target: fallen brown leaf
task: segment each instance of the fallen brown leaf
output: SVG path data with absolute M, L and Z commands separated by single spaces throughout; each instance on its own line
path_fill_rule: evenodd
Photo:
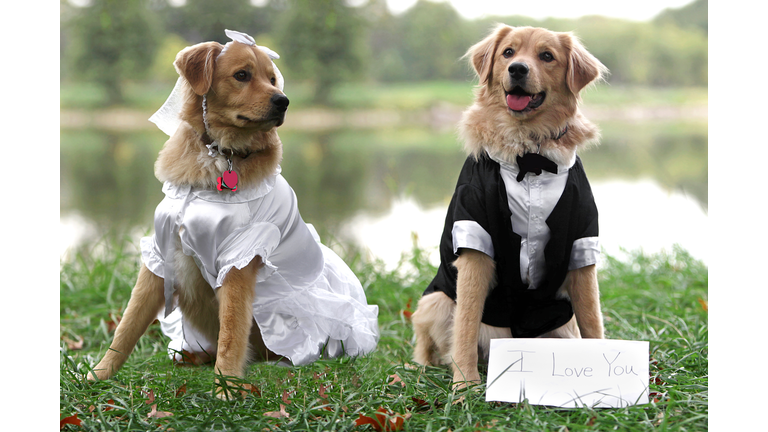
M 256 386 L 251 384 L 246 384 L 239 385 L 243 389 L 241 390 L 240 391 L 242 397 L 246 397 L 248 393 L 253 394 L 254 394 L 258 397 L 260 397 L 261 393 L 260 389 Z
M 283 403 L 287 405 L 292 403 L 290 399 L 288 398 L 289 396 L 289 392 L 286 390 L 283 391 L 282 399 Z
M 175 397 L 177 397 L 177 398 L 183 395 L 187 392 L 187 386 L 185 382 L 175 393 Z
M 62 338 L 63 340 L 67 345 L 68 350 L 80 350 L 83 348 L 83 344 L 84 342 L 83 337 L 78 335 L 78 340 L 74 341 L 65 336 L 65 337 Z
M 149 414 L 148 413 L 148 418 L 162 418 L 174 415 L 171 412 L 157 411 L 157 404 L 153 404 L 151 407 L 151 410 Z
M 66 424 L 71 424 L 77 426 L 81 426 L 82 421 L 78 418 L 76 413 L 75 415 L 69 416 L 64 418 L 60 420 L 60 430 L 62 430 Z
M 110 313 L 110 319 L 105 321 L 106 326 L 107 324 L 107 329 L 110 334 L 114 331 L 121 320 L 122 319 L 121 315 Z
M 369 424 L 378 432 L 400 431 L 403 427 L 406 417 L 400 414 L 389 411 L 381 406 L 374 415 L 375 418 L 360 414 L 358 419 L 355 421 L 355 425 L 358 426 Z
M 697 299 L 700 304 L 704 310 L 708 312 L 708 303 L 707 301 L 702 299 L 703 298 L 699 298 Z
M 403 387 L 406 385 L 397 374 L 393 374 L 389 376 L 389 378 L 393 378 L 393 380 L 387 384 L 389 385 L 393 385 L 397 383 L 400 383 L 402 388 Z
M 411 308 L 412 307 L 411 305 L 412 299 L 409 298 L 405 309 L 401 311 L 402 315 L 408 320 L 410 320 L 412 316 L 413 312 Z
M 280 405 L 280 410 L 278 411 L 272 412 L 268 412 L 264 413 L 264 416 L 275 418 L 290 418 L 289 414 L 285 411 L 285 406 L 281 404 Z
M 319 391 L 319 395 L 321 398 L 326 399 L 328 398 L 328 395 L 324 392 L 332 386 L 328 385 L 330 386 L 326 386 L 322 384 L 320 384 Z
M 115 409 L 113 406 L 107 406 L 102 409 L 103 412 Z M 107 401 L 107 404 L 112 405 L 114 405 L 114 400 L 111 399 Z

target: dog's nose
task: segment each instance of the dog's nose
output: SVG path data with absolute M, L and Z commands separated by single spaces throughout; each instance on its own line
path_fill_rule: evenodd
M 274 94 L 271 98 L 271 102 L 278 110 L 282 111 L 286 111 L 289 104 L 289 100 L 285 95 L 277 93 L 278 94 Z
M 519 62 L 513 62 L 508 68 L 509 73 L 512 78 L 518 80 L 526 77 L 529 71 L 529 67 L 525 63 Z

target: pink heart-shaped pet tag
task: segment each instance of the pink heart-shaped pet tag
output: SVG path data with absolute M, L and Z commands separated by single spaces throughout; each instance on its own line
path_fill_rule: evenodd
M 233 171 L 224 171 L 222 174 L 223 186 L 234 191 L 235 191 L 237 187 L 238 177 L 237 173 Z

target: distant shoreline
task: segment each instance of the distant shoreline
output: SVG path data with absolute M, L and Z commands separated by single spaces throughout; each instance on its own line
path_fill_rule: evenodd
M 457 123 L 464 108 L 447 104 L 437 104 L 431 108 L 409 111 L 389 109 L 344 110 L 327 108 L 311 108 L 289 111 L 288 120 L 280 129 L 284 130 L 313 131 L 322 131 L 344 129 L 367 129 L 388 128 L 402 126 L 422 126 L 437 129 L 453 128 Z M 64 109 L 60 111 L 60 128 L 69 130 L 90 129 L 121 131 L 136 131 L 157 129 L 155 125 L 147 120 L 154 112 L 119 107 L 95 110 L 77 109 Z M 582 106 L 584 114 L 593 121 L 621 121 L 636 122 L 656 120 L 667 120 L 708 121 L 708 104 L 688 106 L 671 105 L 665 106 L 625 106 L 618 109 L 604 106 Z

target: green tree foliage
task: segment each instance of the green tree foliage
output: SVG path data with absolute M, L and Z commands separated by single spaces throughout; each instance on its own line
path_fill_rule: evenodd
M 162 14 L 167 31 L 177 34 L 192 43 L 207 41 L 217 41 L 224 43 L 229 41 L 225 34 L 224 29 L 235 30 L 246 33 L 254 37 L 260 34 L 270 32 L 277 13 L 284 6 L 283 2 L 275 1 L 269 2 L 265 7 L 254 7 L 249 0 L 219 0 L 215 1 L 203 0 L 186 0 L 185 4 L 178 7 L 166 6 L 162 8 Z
M 92 0 L 89 7 L 75 7 L 62 0 L 61 9 L 62 78 L 98 83 L 107 90 L 112 104 L 122 100 L 121 82 L 140 77 L 149 71 L 154 79 L 171 79 L 175 73 L 169 65 L 181 45 L 211 40 L 227 43 L 224 28 L 247 32 L 282 55 L 279 65 L 289 82 L 306 81 L 314 84 L 314 104 L 328 104 L 333 87 L 342 82 L 364 79 L 382 82 L 471 79 L 472 72 L 463 56 L 469 47 L 484 37 L 499 23 L 515 26 L 538 26 L 557 31 L 572 31 L 583 41 L 587 48 L 611 70 L 608 82 L 618 85 L 674 86 L 706 86 L 708 81 L 707 0 L 697 0 L 679 9 L 667 9 L 652 21 L 640 22 L 589 15 L 578 19 L 536 19 L 520 16 L 500 16 L 469 21 L 460 17 L 449 3 L 420 0 L 403 14 L 393 15 L 388 11 L 386 0 L 367 0 L 359 6 L 350 6 L 350 0 L 271 0 L 255 4 L 250 0 L 187 0 L 183 6 L 170 6 L 167 0 Z M 163 73 L 150 66 L 154 60 L 163 66 Z
M 659 24 L 651 22 L 636 22 L 596 16 L 592 16 L 574 20 L 550 20 L 541 24 L 556 31 L 573 31 L 582 41 L 589 50 L 609 68 L 611 72 L 608 81 L 613 84 L 626 84 L 658 86 L 707 86 L 707 76 L 708 42 L 706 36 L 697 30 L 686 30 L 670 24 Z
M 107 94 L 107 103 L 116 104 L 123 101 L 122 85 L 125 79 L 142 78 L 153 61 L 160 37 L 159 22 L 149 8 L 147 0 L 92 0 L 89 6 L 84 7 L 72 14 L 72 18 L 63 24 L 71 38 L 68 53 L 72 58 L 71 66 L 75 75 L 84 80 L 89 80 L 103 86 Z
M 708 0 L 697 0 L 687 5 L 677 9 L 666 9 L 655 18 L 654 22 L 660 24 L 672 24 L 684 28 L 689 29 L 693 28 L 702 30 L 706 36 L 708 33 Z
M 472 42 L 467 24 L 449 4 L 420 0 L 400 16 L 394 18 L 390 15 L 385 16 L 377 25 L 370 40 L 373 56 L 377 59 L 371 72 L 373 76 L 385 81 L 407 80 L 414 81 L 456 79 L 463 80 L 468 78 L 468 66 L 460 60 Z
M 281 58 L 281 65 L 285 64 L 291 73 L 314 81 L 314 103 L 328 105 L 332 88 L 343 81 L 359 77 L 364 67 L 364 22 L 359 9 L 348 6 L 344 0 L 293 0 L 288 2 L 288 8 L 280 18 L 274 35 Z

